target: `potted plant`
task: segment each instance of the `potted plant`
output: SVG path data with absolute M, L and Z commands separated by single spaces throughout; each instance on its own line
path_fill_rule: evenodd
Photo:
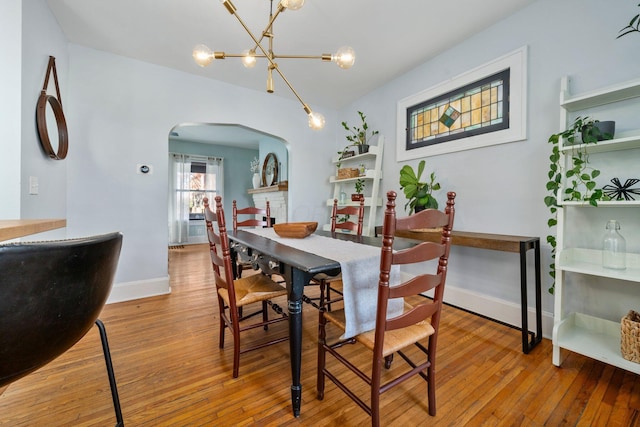
M 400 171 L 400 186 L 409 202 L 405 203 L 405 210 L 409 209 L 409 214 L 429 208 L 434 209 L 438 208 L 437 200 L 433 197 L 432 192 L 440 190 L 441 186 L 436 181 L 435 172 L 431 172 L 429 182 L 420 182 L 420 178 L 425 168 L 425 160 L 421 160 L 418 166 L 418 170 L 417 174 L 411 166 L 407 165 L 403 166 Z
M 351 133 L 346 136 L 347 140 L 353 145 L 358 147 L 359 154 L 362 154 L 368 152 L 369 146 L 369 139 L 380 132 L 376 131 L 372 131 L 368 134 L 369 127 L 367 123 L 365 114 L 358 110 L 358 114 L 362 122 L 361 127 L 356 126 L 350 127 L 349 126 L 346 121 L 341 122 L 344 129 Z
M 352 202 L 353 201 L 358 201 L 363 200 L 364 196 L 362 192 L 365 186 L 365 182 L 362 178 L 358 178 L 355 182 L 355 190 L 356 192 L 351 195 Z
M 355 156 L 355 152 L 347 149 L 351 146 L 349 145 L 348 145 L 344 147 L 342 151 L 338 151 L 337 154 L 339 155 L 338 160 L 336 164 L 337 169 L 340 169 L 342 160 L 351 157 Z
M 586 201 L 593 206 L 597 206 L 599 200 L 610 200 L 601 188 L 596 187 L 595 178 L 600 175 L 600 171 L 592 167 L 589 162 L 589 156 L 586 148 L 587 144 L 595 144 L 599 141 L 613 138 L 614 127 L 611 127 L 611 122 L 601 122 L 586 116 L 576 118 L 571 126 L 565 130 L 550 136 L 548 142 L 553 144 L 548 175 L 549 180 L 546 185 L 549 194 L 544 199 L 545 205 L 549 208 L 551 216 L 548 220 L 548 227 L 551 228 L 557 224 L 557 210 L 559 206 L 557 198 L 564 179 L 566 183 L 563 193 L 564 201 Z M 571 150 L 571 167 L 567 169 L 560 162 L 560 153 L 559 142 L 564 139 L 566 146 L 576 145 Z M 555 235 L 547 235 L 547 242 L 552 246 L 551 257 L 555 260 L 556 240 Z M 550 267 L 550 275 L 555 280 L 555 262 Z M 576 137 L 580 133 L 583 144 L 577 144 Z M 550 294 L 554 294 L 554 281 L 548 290 Z M 607 126 L 606 130 L 603 124 Z

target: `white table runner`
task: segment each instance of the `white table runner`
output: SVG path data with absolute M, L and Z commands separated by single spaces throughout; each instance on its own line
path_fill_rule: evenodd
M 381 248 L 363 244 L 313 234 L 303 239 L 285 238 L 278 236 L 272 228 L 243 230 L 271 239 L 287 246 L 317 255 L 326 258 L 338 261 L 341 265 L 346 323 L 346 327 L 343 338 L 349 338 L 358 334 L 375 328 L 375 321 L 377 301 L 377 293 L 380 269 L 380 258 Z M 387 317 L 393 317 L 402 313 L 404 302 L 401 298 L 389 300 Z M 390 286 L 400 283 L 400 273 L 399 266 L 392 266 L 390 277 Z

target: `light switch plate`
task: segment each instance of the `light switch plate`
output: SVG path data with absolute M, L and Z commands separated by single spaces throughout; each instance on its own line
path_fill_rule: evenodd
M 35 176 L 30 176 L 29 179 L 29 194 L 31 195 L 35 195 L 39 194 L 39 187 L 38 178 Z

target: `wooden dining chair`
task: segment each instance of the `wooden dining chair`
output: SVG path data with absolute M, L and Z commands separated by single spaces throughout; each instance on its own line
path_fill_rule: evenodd
M 344 230 L 354 232 L 359 236 L 362 236 L 364 213 L 364 199 L 360 200 L 359 205 L 355 206 L 347 206 L 340 208 L 338 206 L 338 200 L 334 199 L 331 215 L 331 232 L 336 232 L 336 230 Z M 313 277 L 310 284 L 319 286 L 319 297 L 315 298 L 304 298 L 310 301 L 319 300 L 318 306 L 321 307 L 327 304 L 328 310 L 331 310 L 331 303 L 341 301 L 341 296 L 331 301 L 331 291 L 339 295 L 343 295 L 340 289 L 342 278 L 340 274 L 333 276 L 322 273 Z M 356 221 L 350 220 L 353 215 Z
M 232 212 L 233 224 L 233 230 L 235 231 L 240 227 L 272 227 L 269 201 L 266 201 L 266 208 L 248 207 L 238 209 L 236 200 L 233 200 L 233 208 Z M 244 248 L 237 250 L 236 277 L 241 277 L 243 271 L 254 269 L 250 255 L 247 252 Z M 239 215 L 243 216 L 247 215 L 251 217 L 239 221 Z M 264 219 L 260 219 L 261 215 Z
M 430 208 L 405 218 L 396 218 L 395 206 L 396 192 L 388 191 L 383 226 L 383 243 L 381 254 L 375 329 L 359 334 L 352 338 L 331 343 L 326 342 L 326 330 L 328 322 L 343 330 L 345 326 L 345 315 L 343 310 L 327 311 L 321 307 L 319 314 L 319 329 L 317 379 L 317 398 L 322 401 L 325 390 L 325 377 L 331 380 L 371 416 L 372 426 L 380 425 L 380 395 L 391 388 L 418 374 L 428 383 L 428 411 L 433 417 L 436 413 L 435 384 L 436 348 L 454 217 L 455 193 L 449 192 L 445 212 Z M 442 227 L 441 243 L 423 242 L 407 249 L 394 250 L 394 235 L 397 230 L 431 228 Z M 359 377 L 370 386 L 370 404 L 349 389 L 351 382 L 339 380 L 326 366 L 326 354 L 331 355 Z M 397 285 L 389 283 L 391 266 L 417 263 L 438 259 L 435 274 L 421 274 Z M 337 351 L 344 345 L 358 343 L 373 352 L 373 363 L 369 375 L 349 361 L 349 356 L 354 357 L 358 354 Z M 413 307 L 405 302 L 404 312 L 395 317 L 387 319 L 387 306 L 390 299 L 414 296 L 421 296 L 421 302 Z M 408 370 L 397 367 L 384 373 L 386 383 L 382 383 L 382 366 L 388 369 L 394 353 L 398 353 L 410 366 Z M 423 298 L 422 294 L 433 289 L 433 299 Z M 409 356 L 408 348 L 413 346 L 419 348 Z M 413 353 L 418 353 L 419 361 Z
M 225 330 L 230 328 L 233 338 L 233 378 L 237 378 L 239 373 L 239 360 L 240 354 L 288 340 L 288 336 L 282 336 L 241 348 L 241 332 L 261 327 L 266 331 L 271 324 L 287 320 L 287 315 L 283 311 L 281 307 L 270 300 L 287 295 L 286 289 L 262 273 L 258 273 L 234 280 L 234 275 L 229 243 L 221 197 L 216 195 L 216 214 L 212 212 L 210 208 L 208 198 L 204 198 L 205 221 L 215 282 L 220 314 L 220 329 L 219 348 L 224 348 Z M 255 303 L 260 303 L 261 309 L 248 314 L 242 314 L 242 308 Z M 268 312 L 269 305 L 280 316 L 269 320 Z M 247 319 L 262 313 L 262 319 L 258 322 L 248 323 Z M 217 222 L 217 233 L 212 225 Z

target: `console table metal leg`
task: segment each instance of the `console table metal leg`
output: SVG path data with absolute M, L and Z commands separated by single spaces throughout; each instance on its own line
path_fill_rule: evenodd
M 524 241 L 520 242 L 520 262 L 521 284 L 521 317 L 522 345 L 523 353 L 528 354 L 537 344 L 541 342 L 542 334 L 541 299 L 540 251 L 539 239 L 535 239 L 527 242 Z M 530 332 L 528 326 L 528 311 L 527 288 L 527 268 L 526 255 L 528 250 L 534 248 L 535 266 L 535 288 L 536 332 Z

